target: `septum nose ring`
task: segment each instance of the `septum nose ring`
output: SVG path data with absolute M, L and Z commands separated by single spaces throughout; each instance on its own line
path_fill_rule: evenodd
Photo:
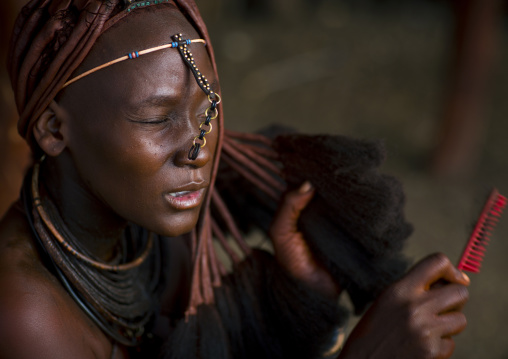
M 188 158 L 192 160 L 195 160 L 199 154 L 200 149 L 206 145 L 206 140 L 205 136 L 211 132 L 213 128 L 211 121 L 218 117 L 218 110 L 217 105 L 220 103 L 221 99 L 219 95 L 215 93 L 211 93 L 208 97 L 208 99 L 211 104 L 211 106 L 205 110 L 205 121 L 202 122 L 199 127 L 200 132 L 199 135 L 194 138 L 192 146 L 189 151 Z M 215 98 L 211 98 L 213 94 Z
M 198 156 L 200 151 L 206 144 L 206 140 L 205 136 L 211 132 L 213 128 L 211 121 L 217 118 L 219 114 L 217 105 L 221 102 L 221 97 L 211 89 L 209 82 L 204 75 L 200 72 L 195 63 L 194 58 L 188 47 L 189 41 L 183 39 L 181 34 L 177 34 L 172 36 L 174 42 L 178 43 L 178 50 L 184 61 L 190 69 L 196 80 L 198 85 L 207 96 L 211 106 L 205 110 L 205 121 L 201 123 L 199 127 L 200 133 L 193 140 L 192 145 L 187 156 L 191 160 L 195 160 Z

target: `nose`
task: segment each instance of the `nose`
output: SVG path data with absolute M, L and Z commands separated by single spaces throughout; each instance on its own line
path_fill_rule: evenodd
M 198 155 L 194 160 L 190 159 L 189 153 L 193 147 L 193 143 L 192 139 L 185 142 L 175 156 L 175 164 L 180 167 L 189 166 L 189 167 L 198 168 L 205 166 L 209 161 L 211 157 L 211 144 L 207 144 L 200 148 Z

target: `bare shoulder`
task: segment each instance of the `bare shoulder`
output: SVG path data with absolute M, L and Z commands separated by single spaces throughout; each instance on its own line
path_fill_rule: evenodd
M 57 281 L 42 264 L 33 243 L 25 218 L 21 213 L 11 209 L 0 223 L 0 359 L 15 358 L 105 358 L 109 356 L 110 345 L 106 338 L 94 324 L 79 309 Z

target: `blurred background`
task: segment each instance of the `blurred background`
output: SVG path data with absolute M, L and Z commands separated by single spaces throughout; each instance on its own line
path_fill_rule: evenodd
M 508 194 L 508 103 L 505 99 L 508 89 L 508 33 L 505 1 L 498 0 L 197 0 L 212 37 L 218 62 L 227 127 L 234 130 L 253 131 L 274 123 L 295 127 L 307 133 L 340 134 L 363 138 L 384 139 L 388 150 L 388 158 L 383 171 L 397 176 L 403 181 L 407 195 L 407 217 L 416 226 L 406 248 L 407 255 L 415 261 L 432 252 L 441 251 L 454 261 L 458 259 L 491 186 L 497 186 L 502 194 Z M 508 285 L 508 213 L 495 230 L 481 274 L 471 275 L 470 300 L 466 308 L 469 324 L 465 332 L 457 337 L 455 359 L 477 358 L 508 359 Z M 9 83 L 2 63 L 0 74 L 0 214 L 16 199 L 23 170 L 28 163 L 29 153 L 15 131 L 16 114 Z M 20 5 L 14 0 L 3 0 L 0 5 L 2 62 L 7 54 L 8 34 Z

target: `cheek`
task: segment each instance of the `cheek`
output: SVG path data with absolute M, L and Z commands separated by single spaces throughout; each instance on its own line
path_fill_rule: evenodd
M 114 126 L 107 126 L 103 122 L 102 126 L 84 126 L 76 131 L 71 141 L 70 150 L 79 173 L 82 178 L 92 191 L 103 199 L 119 201 L 111 196 L 122 199 L 136 195 L 141 201 L 147 194 L 139 193 L 151 188 L 155 190 L 157 186 L 157 175 L 172 155 L 172 152 L 168 145 L 168 141 L 164 141 L 156 136 L 148 136 L 126 130 L 125 126 L 118 125 Z
M 185 211 L 169 210 L 163 193 L 196 178 L 209 180 L 212 172 L 217 143 L 220 130 L 218 122 L 214 123 L 213 131 L 207 135 L 207 146 L 201 150 L 208 151 L 208 161 L 203 167 L 179 164 L 174 160 L 184 152 L 186 157 L 192 145 L 192 140 L 198 132 L 198 124 L 192 125 L 185 123 L 181 126 L 175 125 L 171 127 L 155 129 L 140 127 L 124 120 L 108 120 L 103 118 L 99 121 L 92 121 L 73 127 L 70 135 L 69 148 L 80 177 L 84 181 L 85 189 L 120 217 L 137 224 L 162 235 L 175 236 L 190 231 L 195 225 L 199 217 L 200 207 Z

